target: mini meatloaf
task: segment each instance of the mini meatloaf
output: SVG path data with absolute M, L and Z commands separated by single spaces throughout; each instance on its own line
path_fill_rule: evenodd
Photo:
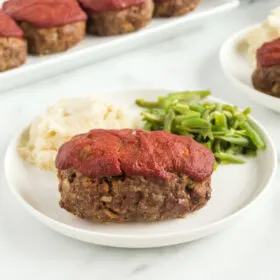
M 267 94 L 280 98 L 280 39 L 277 39 L 272 42 L 266 43 L 260 48 L 258 49 L 257 54 L 257 68 L 254 72 L 252 76 L 252 82 L 255 88 L 260 91 Z
M 74 46 L 83 39 L 85 35 L 86 21 L 87 17 L 84 11 L 83 12 L 76 0 L 9 0 L 3 4 L 4 11 L 17 21 L 24 32 L 24 36 L 28 43 L 28 49 L 30 53 L 39 54 L 41 55 L 60 52 L 64 51 Z
M 116 1 L 112 0 L 79 0 L 83 8 L 84 8 L 88 15 L 87 32 L 91 34 L 102 36 L 108 36 L 122 34 L 132 32 L 138 30 L 147 25 L 151 21 L 153 14 L 154 7 L 153 0 L 120 0 Z
M 27 54 L 27 48 L 25 40 L 23 38 L 23 33 L 22 31 L 13 20 L 0 9 L 0 72 L 15 68 L 25 63 Z
M 76 136 L 62 146 L 59 150 L 56 160 L 56 166 L 58 170 L 59 188 L 61 195 L 60 206 L 75 215 L 92 221 L 107 222 L 149 222 L 183 217 L 187 214 L 197 210 L 204 206 L 211 197 L 211 175 L 213 171 L 214 159 L 212 152 L 189 137 L 175 135 L 165 131 L 147 132 L 149 131 L 128 129 L 120 130 L 107 130 L 97 129 L 85 134 Z
M 201 0 L 154 0 L 155 4 L 154 16 L 157 17 L 172 17 L 184 15 L 194 10 L 198 5 L 200 1 Z

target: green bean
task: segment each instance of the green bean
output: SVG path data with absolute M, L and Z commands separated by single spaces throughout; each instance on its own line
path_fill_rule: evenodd
M 198 142 L 203 143 L 204 138 L 202 134 L 200 133 L 196 136 L 195 140 Z
M 235 111 L 232 106 L 227 104 L 223 104 L 222 107 L 223 110 L 225 110 L 229 111 L 233 113 L 233 111 Z
M 239 126 L 239 121 L 237 119 L 233 119 L 233 121 L 232 128 L 235 129 Z
M 220 160 L 223 163 L 242 164 L 245 163 L 244 160 L 241 159 L 236 156 L 222 152 L 219 152 L 214 154 L 216 158 Z
M 213 131 L 212 129 L 212 135 L 213 133 L 214 137 L 222 136 L 226 136 L 227 134 L 227 130 L 225 131 Z
M 203 144 L 203 145 L 209 149 L 211 149 L 212 145 L 212 141 L 209 141 Z
M 152 131 L 156 131 L 163 130 L 163 124 L 161 123 L 153 123 L 152 127 Z
M 243 121 L 240 125 L 242 128 L 246 130 L 247 135 L 251 140 L 257 148 L 261 149 L 265 148 L 265 144 L 261 137 L 247 121 Z
M 234 118 L 240 122 L 245 121 L 247 120 L 247 116 L 239 112 L 235 112 L 234 114 Z
M 229 145 L 231 146 L 227 149 L 226 150 L 225 152 L 229 154 L 233 154 L 234 155 L 239 154 L 243 154 L 244 148 L 244 147 L 237 145 Z
M 246 131 L 244 130 L 233 130 L 232 136 L 233 135 L 237 137 L 242 136 L 246 136 Z
M 171 93 L 166 97 L 166 99 L 170 98 L 179 100 L 192 101 L 196 99 L 197 98 L 199 98 L 199 100 L 205 98 L 211 94 L 211 91 L 207 90 L 201 91 L 203 90 L 198 90 L 200 91 L 186 91 Z
M 199 112 L 201 114 L 203 114 L 205 110 L 201 104 L 197 103 L 193 103 L 189 105 L 189 108 L 194 111 Z
M 173 120 L 174 122 L 175 115 L 174 111 L 171 109 L 169 109 L 169 111 L 165 118 L 164 123 L 164 130 L 171 132 L 172 126 Z
M 207 121 L 210 121 L 210 109 L 207 109 L 203 112 L 202 117 L 203 119 Z
M 180 92 L 170 93 L 164 100 L 164 109 L 167 109 L 170 104 L 175 101 L 191 101 L 195 100 L 198 101 L 206 97 L 212 93 L 209 91 L 182 91 L 184 92 Z
M 161 106 L 162 105 L 158 102 L 150 102 L 146 101 L 143 99 L 138 99 L 135 101 L 136 105 L 140 106 L 138 107 L 147 108 L 160 108 Z
M 207 121 L 200 118 L 197 118 L 193 117 L 195 118 L 190 118 L 182 121 L 182 125 L 190 128 L 210 128 L 211 126 L 211 124 Z
M 202 104 L 205 109 L 209 110 L 209 112 L 212 112 L 216 110 L 216 104 L 206 103 L 208 105 L 205 105 L 205 103 L 203 104 Z
M 224 110 L 223 112 L 226 117 L 230 119 L 233 117 L 232 113 L 230 111 Z
M 162 116 L 164 118 L 166 114 L 165 110 L 156 108 L 152 108 L 154 109 L 149 109 L 148 112 L 155 115 L 160 116 Z
M 190 109 L 189 105 L 181 103 L 178 103 L 172 106 L 175 111 L 179 113 L 183 113 L 184 114 L 185 112 L 190 110 Z
M 147 122 L 144 124 L 144 129 L 146 130 L 150 130 L 148 131 L 152 130 L 152 124 Z
M 201 128 L 188 128 L 190 127 L 186 128 L 186 130 L 190 133 L 197 134 L 193 136 L 195 137 L 194 138 L 198 136 L 201 132 Z
M 188 132 L 183 132 L 179 134 L 181 135 L 191 137 L 193 138 L 194 137 L 193 134 L 192 134 Z
M 167 97 L 158 97 L 158 103 L 160 103 L 162 105 L 164 101 L 166 98 Z
M 219 112 L 215 112 L 214 115 L 215 121 L 215 125 L 227 128 L 227 120 L 224 114 Z
M 220 140 L 216 140 L 213 145 L 212 147 L 213 149 L 214 154 L 216 152 L 217 153 L 221 152 L 221 141 Z
M 232 137 L 220 136 L 215 137 L 218 139 L 221 139 L 232 144 L 234 144 L 239 145 L 244 147 L 248 147 L 250 142 L 249 141 L 249 140 L 243 137 Z
M 217 112 L 221 112 L 222 114 L 223 107 L 222 109 L 222 104 L 217 103 L 216 106 L 216 110 Z
M 218 125 L 212 125 L 212 131 L 217 132 L 228 132 L 228 129 L 226 127 Z
M 144 120 L 155 122 L 163 122 L 164 120 L 165 119 L 161 116 L 157 115 L 147 112 L 141 112 L 141 115 L 146 119 Z
M 233 113 L 237 113 L 240 114 L 240 111 L 237 106 L 231 106 Z
M 246 108 L 242 113 L 247 116 L 251 113 L 251 108 Z
M 212 105 L 214 104 L 207 101 L 206 100 L 203 104 L 204 107 L 207 108 L 210 106 L 214 106 Z
M 245 155 L 251 157 L 255 157 L 257 154 L 257 150 L 253 149 L 245 149 Z
M 198 112 L 190 111 L 183 115 L 176 116 L 175 119 L 176 122 L 181 122 L 187 119 L 193 118 L 196 117 L 200 117 L 200 114 Z
M 214 166 L 214 170 L 215 172 L 218 167 L 218 164 L 216 160 L 215 159 Z
M 202 135 L 204 140 L 208 140 L 206 139 L 209 138 L 209 140 L 214 140 L 214 136 L 211 130 L 212 129 L 206 128 L 208 129 L 202 129 L 201 132 Z

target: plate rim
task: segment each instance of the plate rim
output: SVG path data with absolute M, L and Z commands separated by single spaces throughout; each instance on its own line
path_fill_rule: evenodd
M 233 221 L 240 215 L 241 215 L 253 207 L 268 191 L 273 185 L 272 183 L 276 175 L 278 163 L 276 148 L 270 136 L 264 127 L 255 118 L 251 117 L 250 118 L 253 122 L 260 130 L 265 137 L 267 142 L 267 146 L 270 146 L 271 150 L 271 160 L 272 168 L 269 173 L 268 178 L 260 192 L 248 203 L 233 213 L 217 221 L 201 226 L 199 226 L 193 229 L 175 231 L 175 232 L 155 234 L 145 236 L 137 235 L 116 234 L 112 233 L 101 233 L 91 230 L 81 229 L 64 223 L 51 218 L 38 210 L 31 205 L 22 197 L 13 184 L 10 178 L 8 170 L 10 168 L 8 165 L 9 155 L 16 145 L 18 140 L 18 135 L 11 140 L 5 153 L 4 164 L 4 172 L 9 188 L 17 199 L 29 213 L 41 222 L 57 232 L 76 239 L 84 241 L 84 239 L 78 236 L 73 237 L 73 234 L 68 234 L 67 231 L 73 232 L 92 237 L 107 239 L 102 242 L 98 242 L 86 241 L 87 242 L 115 247 L 140 248 L 159 247 L 186 242 L 187 241 L 172 242 L 171 244 L 155 246 L 144 246 L 138 245 L 130 246 L 120 246 L 109 244 L 112 239 L 116 241 L 124 239 L 129 241 L 133 241 L 141 239 L 143 241 L 160 239 L 173 237 L 173 239 L 186 237 L 186 236 L 195 234 L 199 235 L 205 231 L 211 232 L 212 231 L 216 232 L 220 228 Z M 122 93 L 134 91 L 148 91 L 169 92 L 173 90 L 153 87 L 147 88 L 131 87 L 133 88 L 126 88 L 122 90 L 108 90 L 102 91 L 103 94 L 107 92 L 115 93 L 122 92 Z M 221 99 L 211 96 L 210 100 L 217 102 L 231 104 Z M 189 241 L 197 239 L 192 237 Z M 204 235 L 210 235 L 212 233 Z

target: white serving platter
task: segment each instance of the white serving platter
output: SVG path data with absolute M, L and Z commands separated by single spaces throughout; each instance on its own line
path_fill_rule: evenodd
M 266 150 L 260 152 L 256 158 L 248 158 L 244 165 L 230 165 L 220 166 L 214 173 L 212 177 L 212 197 L 206 206 L 197 212 L 182 219 L 151 223 L 125 224 L 108 224 L 92 223 L 76 217 L 60 208 L 58 203 L 60 196 L 58 189 L 58 180 L 55 173 L 43 171 L 23 161 L 17 152 L 17 137 L 12 141 L 7 151 L 5 161 L 5 172 L 8 183 L 12 192 L 25 209 L 38 220 L 55 231 L 70 237 L 83 241 L 96 244 L 116 247 L 137 248 L 158 247 L 172 245 L 192 241 L 215 233 L 231 225 L 250 209 L 257 205 L 271 185 L 277 169 L 277 161 L 275 148 L 269 136 L 263 127 L 256 121 L 252 120 L 263 136 L 267 146 Z M 135 98 L 142 98 L 155 101 L 158 96 L 164 96 L 171 91 L 162 89 L 151 89 L 135 90 L 103 92 L 105 93 L 96 92 L 93 96 L 104 96 L 104 100 L 121 107 L 133 114 L 138 114 L 140 110 L 134 104 Z M 209 101 L 225 103 L 224 102 L 211 97 Z
M 120 36 L 103 38 L 92 36 L 87 36 L 79 45 L 64 53 L 40 57 L 36 56 L 29 56 L 26 64 L 16 69 L 0 73 L 0 92 L 1 92 L 33 82 L 49 77 L 54 76 L 71 69 L 76 69 L 84 65 L 116 55 L 135 48 L 143 46 L 163 40 L 175 34 L 178 34 L 180 29 L 196 21 L 200 21 L 208 16 L 227 11 L 238 6 L 239 0 L 202 0 L 196 11 L 185 16 L 169 19 L 154 19 L 149 26 L 137 32 Z M 4 1 L 0 0 L 0 4 Z

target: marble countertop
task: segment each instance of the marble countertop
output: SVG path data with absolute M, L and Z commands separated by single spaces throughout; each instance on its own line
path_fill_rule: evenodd
M 275 181 L 271 190 L 255 208 L 232 227 L 214 236 L 188 244 L 158 249 L 139 250 L 113 249 L 86 244 L 60 235 L 48 229 L 28 214 L 14 198 L 8 188 L 3 171 L 3 160 L 5 151 L 13 136 L 48 105 L 63 97 L 87 95 L 94 91 L 135 86 L 143 87 L 164 87 L 176 90 L 194 88 L 210 88 L 215 96 L 243 107 L 252 106 L 254 116 L 261 121 L 271 135 L 277 146 L 280 140 L 279 115 L 252 102 L 232 87 L 225 78 L 220 67 L 218 56 L 220 46 L 233 32 L 259 21 L 278 3 L 263 1 L 242 6 L 235 10 L 200 23 L 182 30 L 180 35 L 163 42 L 116 57 L 34 84 L 1 94 L 0 99 L 0 154 L 2 159 L 0 165 L 0 279 L 16 279 L 93 279 L 104 280 L 113 278 L 117 280 L 124 279 L 171 279 L 176 278 L 207 279 L 263 279 L 278 280 L 280 276 L 279 260 L 280 256 L 280 224 L 279 220 L 280 206 L 280 192 Z M 278 173 L 276 182 L 280 179 Z

